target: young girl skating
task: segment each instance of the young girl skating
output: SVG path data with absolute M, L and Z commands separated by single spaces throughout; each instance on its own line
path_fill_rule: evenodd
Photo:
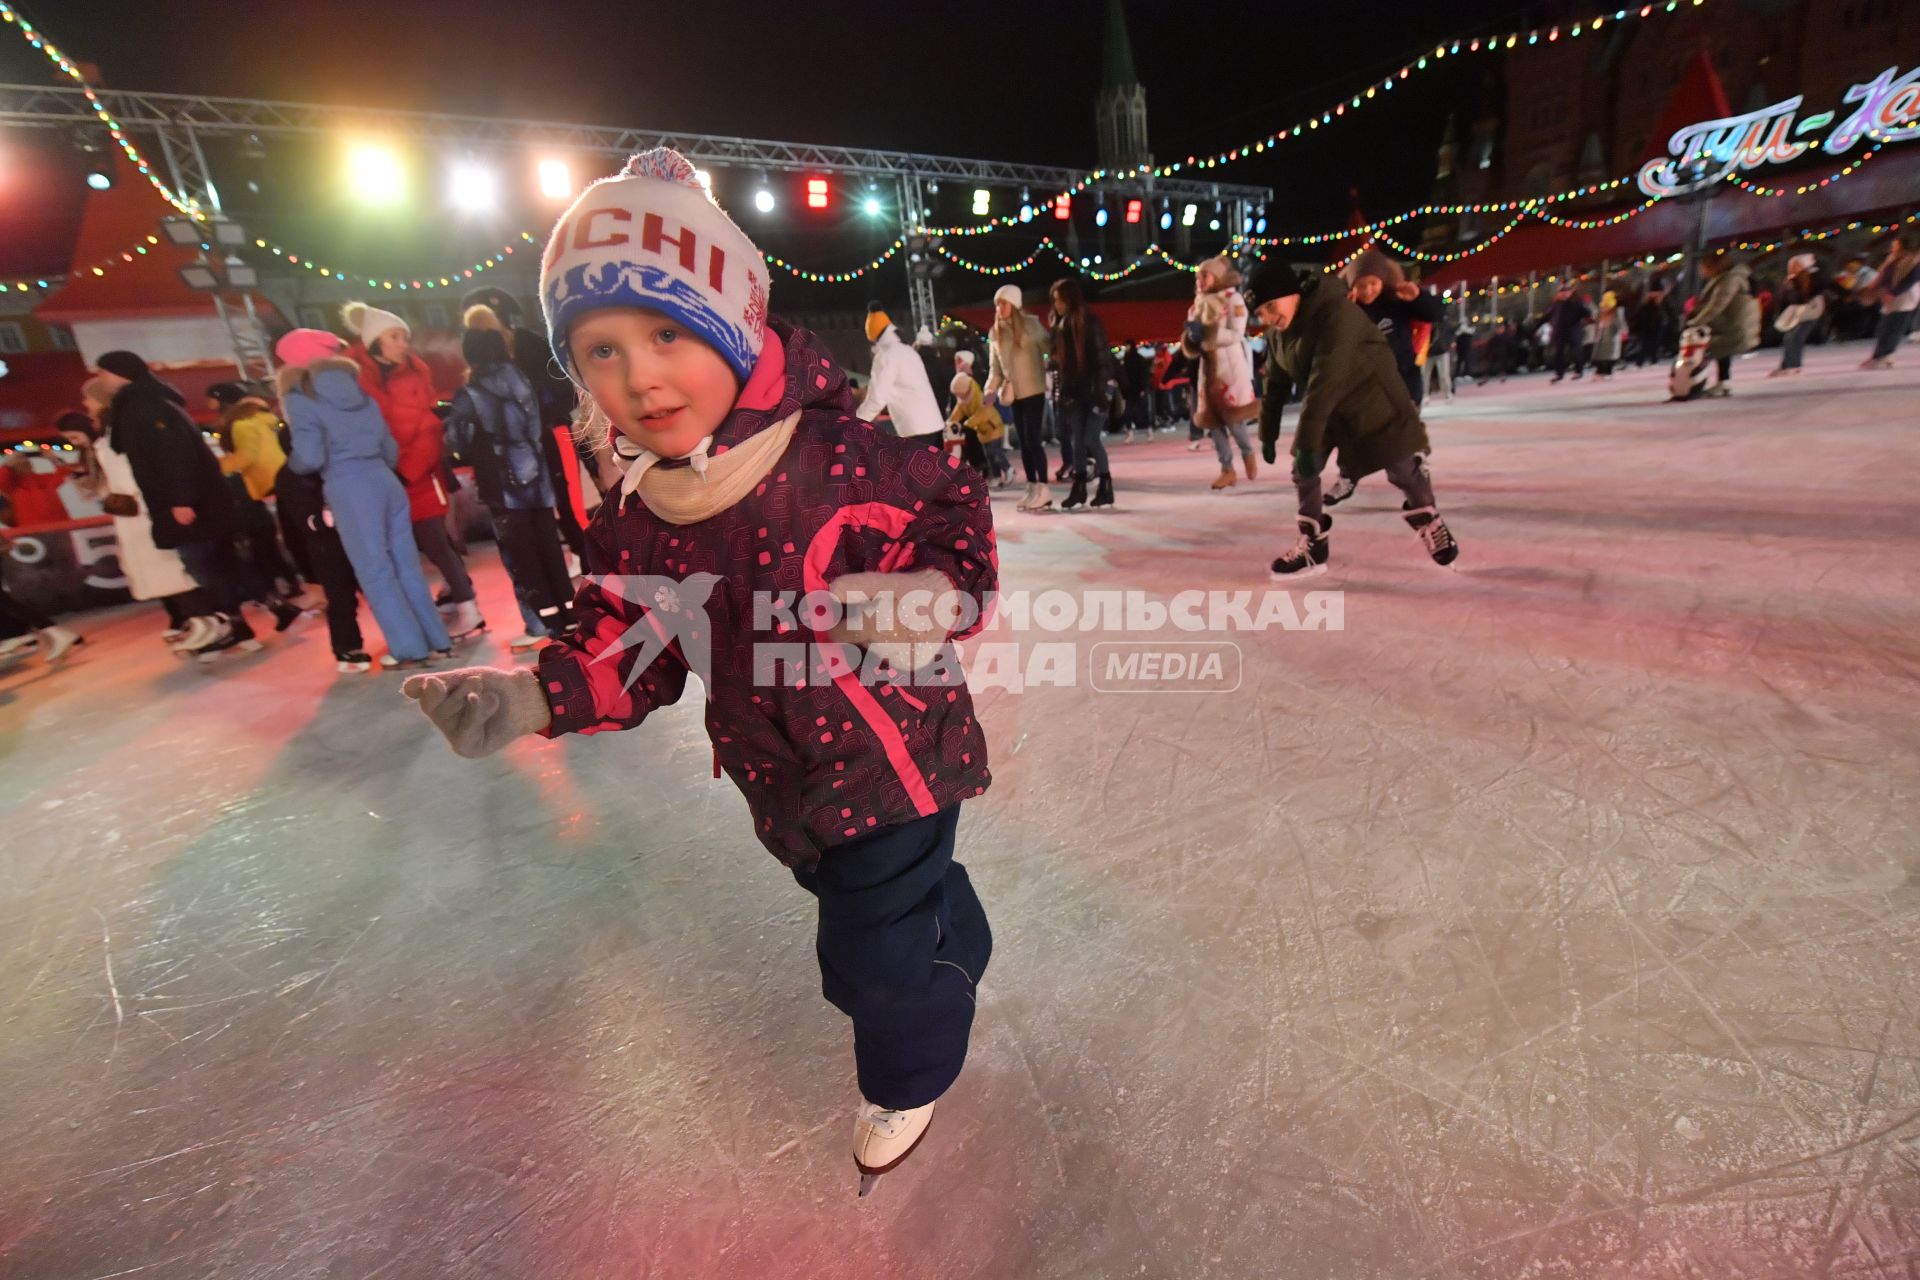
M 960 803 L 989 786 L 985 741 L 948 644 L 984 626 L 984 598 L 997 587 L 997 562 L 985 483 L 977 473 L 922 443 L 881 434 L 854 416 L 846 379 L 813 336 L 767 317 L 767 265 L 753 244 L 713 202 L 679 153 L 659 148 L 633 157 L 621 174 L 588 187 L 559 222 L 543 256 L 540 292 L 554 349 L 599 423 L 608 423 L 623 476 L 588 530 L 588 583 L 578 595 L 579 632 L 543 649 L 535 670 L 465 669 L 411 678 L 404 687 L 462 756 L 486 756 L 520 735 L 627 730 L 680 696 L 690 666 L 701 669 L 716 760 L 747 798 L 757 837 L 819 901 L 817 945 L 825 996 L 851 1018 L 860 1094 L 853 1141 L 862 1191 L 914 1150 L 964 1061 L 978 983 L 992 948 L 986 917 L 953 848 Z M 852 659 L 851 664 L 768 677 L 767 652 L 790 652 L 796 640 Z M 800 610 L 793 624 L 767 603 L 811 594 L 882 605 L 830 618 Z M 864 678 L 882 655 L 885 669 L 932 671 L 931 678 L 902 684 Z M 965 619 L 953 635 L 940 622 Z

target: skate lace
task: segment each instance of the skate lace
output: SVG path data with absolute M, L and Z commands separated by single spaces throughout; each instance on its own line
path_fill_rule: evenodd
M 885 1109 L 871 1103 L 863 1103 L 859 1112 L 859 1120 L 889 1139 L 898 1136 L 904 1126 L 906 1119 L 906 1112 Z
M 1295 542 L 1279 558 L 1284 561 L 1305 561 L 1311 559 L 1314 537 L 1303 532 Z
M 1431 554 L 1436 554 L 1455 545 L 1450 530 L 1442 520 L 1436 516 L 1419 530 L 1419 536 Z

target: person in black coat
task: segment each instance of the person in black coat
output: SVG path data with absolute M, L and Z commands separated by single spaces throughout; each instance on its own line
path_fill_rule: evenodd
M 1055 367 L 1054 398 L 1064 444 L 1071 440 L 1074 471 L 1071 491 L 1062 508 L 1068 511 L 1087 505 L 1089 480 L 1098 482 L 1090 506 L 1103 507 L 1114 505 L 1114 493 L 1103 436 L 1108 408 L 1118 387 L 1118 371 L 1102 321 L 1087 307 L 1078 278 L 1065 277 L 1055 282 L 1050 291 L 1053 312 L 1051 354 Z
M 1573 363 L 1575 380 L 1584 375 L 1585 347 L 1583 343 L 1583 329 L 1593 312 L 1570 284 L 1560 287 L 1546 317 L 1552 340 L 1552 365 L 1554 372 L 1553 383 L 1563 380 L 1569 360 Z
M 1130 343 L 1124 348 L 1120 361 L 1120 384 L 1125 403 L 1128 440 L 1132 440 L 1135 430 L 1144 430 L 1151 434 L 1152 426 L 1149 399 L 1152 386 L 1151 368 L 1136 344 Z
M 111 446 L 127 458 L 150 515 L 156 547 L 174 550 L 214 612 L 202 627 L 190 627 L 185 647 L 197 650 L 228 648 L 251 641 L 254 634 L 240 612 L 243 601 L 268 606 L 282 631 L 301 615 L 298 609 L 275 598 L 270 583 L 238 554 L 234 541 L 240 530 L 238 508 L 214 454 L 186 412 L 182 395 L 155 377 L 143 359 L 130 351 L 111 351 L 100 356 L 95 367 L 114 393 L 106 415 Z
M 580 464 L 585 461 L 591 474 L 592 461 L 572 432 L 572 416 L 579 399 L 575 387 L 561 370 L 544 333 L 525 328 L 519 323 L 521 312 L 518 300 L 499 286 L 486 286 L 469 292 L 464 299 L 464 328 L 497 328 L 505 334 L 512 362 L 526 377 L 534 392 L 544 427 L 543 452 L 555 490 L 554 511 L 561 535 L 576 557 L 584 556 L 584 496 L 580 490 Z M 476 308 L 485 309 L 494 320 L 476 314 Z M 571 447 L 562 445 L 562 426 Z

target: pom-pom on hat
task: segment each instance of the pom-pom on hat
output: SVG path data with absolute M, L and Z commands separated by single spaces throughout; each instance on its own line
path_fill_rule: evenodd
M 634 155 L 619 174 L 588 186 L 559 220 L 542 256 L 540 298 L 552 346 L 563 367 L 579 382 L 566 338 L 577 316 L 604 307 L 640 307 L 670 316 L 719 352 L 744 382 L 750 375 L 764 341 L 769 281 L 765 260 L 752 242 L 714 201 L 688 160 L 672 148 L 656 148 Z
M 410 326 L 402 317 L 363 302 L 347 302 L 342 309 L 342 319 L 346 327 L 354 333 L 369 351 L 383 334 L 396 329 L 410 337 Z

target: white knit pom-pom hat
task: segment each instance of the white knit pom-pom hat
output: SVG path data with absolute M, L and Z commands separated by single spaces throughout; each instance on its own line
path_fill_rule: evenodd
M 579 382 L 566 339 L 577 315 L 601 307 L 638 306 L 673 317 L 722 355 L 743 381 L 750 375 L 764 341 L 769 279 L 764 257 L 699 182 L 694 165 L 672 148 L 656 148 L 633 155 L 620 174 L 589 185 L 559 220 L 543 254 L 539 294 L 552 347 L 561 364 Z

